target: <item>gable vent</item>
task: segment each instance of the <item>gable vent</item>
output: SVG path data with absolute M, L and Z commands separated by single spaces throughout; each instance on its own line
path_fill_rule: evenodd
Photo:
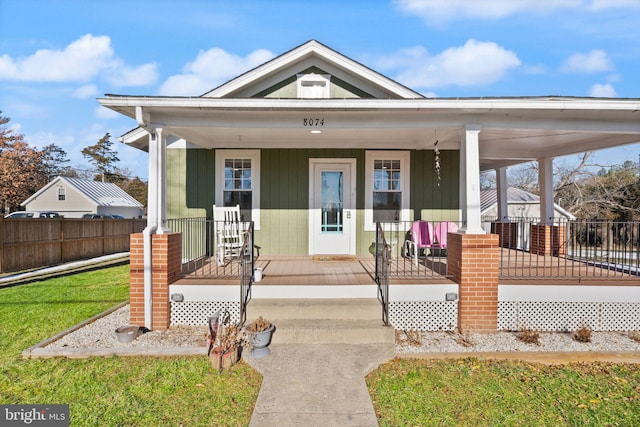
M 329 98 L 330 92 L 330 75 L 326 74 L 316 74 L 313 73 L 309 74 L 297 74 L 297 98 Z

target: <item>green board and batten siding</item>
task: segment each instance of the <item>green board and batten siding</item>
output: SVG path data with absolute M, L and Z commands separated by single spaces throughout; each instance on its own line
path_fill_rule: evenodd
M 309 237 L 308 222 L 309 187 L 309 158 L 356 158 L 357 188 L 356 208 L 357 232 L 357 255 L 366 255 L 375 233 L 363 230 L 364 212 L 364 196 L 365 150 L 279 149 L 262 149 L 261 154 L 261 207 L 261 229 L 256 231 L 255 242 L 262 254 L 307 254 Z M 212 206 L 215 201 L 215 151 L 203 149 L 168 149 L 167 154 L 167 194 L 169 218 L 175 218 L 212 216 Z M 414 219 L 443 220 L 459 220 L 458 184 L 459 180 L 459 157 L 457 151 L 444 151 L 440 152 L 441 164 L 441 181 L 438 187 L 434 164 L 434 152 L 430 150 L 411 151 L 411 207 Z
M 291 99 L 298 98 L 297 87 L 297 76 L 293 75 L 278 84 L 271 87 L 254 95 L 255 98 L 268 98 Z M 330 82 L 330 93 L 329 97 L 333 99 L 358 98 L 373 98 L 373 96 L 362 90 L 332 75 Z M 321 74 L 323 75 L 330 74 L 317 67 L 311 67 L 298 74 Z
M 413 219 L 420 219 L 432 221 L 438 221 L 447 220 L 458 221 L 460 217 L 459 182 L 459 151 L 440 151 L 440 178 L 438 182 L 435 166 L 435 154 L 433 150 L 411 151 L 411 205 L 414 215 Z

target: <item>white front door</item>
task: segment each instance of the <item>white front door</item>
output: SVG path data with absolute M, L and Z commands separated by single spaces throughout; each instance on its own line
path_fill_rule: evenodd
M 355 186 L 356 182 L 355 173 L 355 159 L 310 159 L 310 174 L 309 203 L 310 207 L 309 234 L 309 254 L 346 254 L 355 255 L 356 226 L 355 221 Z

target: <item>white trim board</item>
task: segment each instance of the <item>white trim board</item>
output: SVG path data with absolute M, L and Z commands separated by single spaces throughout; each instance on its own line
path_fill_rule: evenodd
M 499 285 L 498 296 L 498 301 L 518 301 L 555 302 L 588 302 L 611 303 L 640 303 L 640 286 L 587 286 L 565 285 L 552 286 L 546 285 Z

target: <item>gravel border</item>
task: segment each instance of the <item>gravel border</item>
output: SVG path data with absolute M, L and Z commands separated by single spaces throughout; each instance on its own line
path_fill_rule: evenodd
M 55 357 L 60 356 L 76 358 L 93 356 L 128 355 L 163 356 L 192 355 L 205 355 L 207 350 L 206 334 L 207 326 L 194 326 L 176 325 L 165 331 L 152 331 L 140 334 L 137 338 L 127 344 L 119 342 L 115 333 L 115 329 L 129 324 L 129 305 L 124 303 L 30 348 L 23 353 L 23 357 Z M 460 334 L 449 332 L 424 332 L 411 334 L 411 340 L 405 331 L 396 331 L 396 353 L 403 356 L 440 353 L 461 353 L 465 354 L 495 352 L 606 352 L 627 353 L 640 352 L 640 342 L 635 341 L 628 332 L 593 332 L 591 343 L 579 343 L 568 333 L 540 332 L 539 345 L 522 343 L 514 332 L 500 332 L 493 334 Z

